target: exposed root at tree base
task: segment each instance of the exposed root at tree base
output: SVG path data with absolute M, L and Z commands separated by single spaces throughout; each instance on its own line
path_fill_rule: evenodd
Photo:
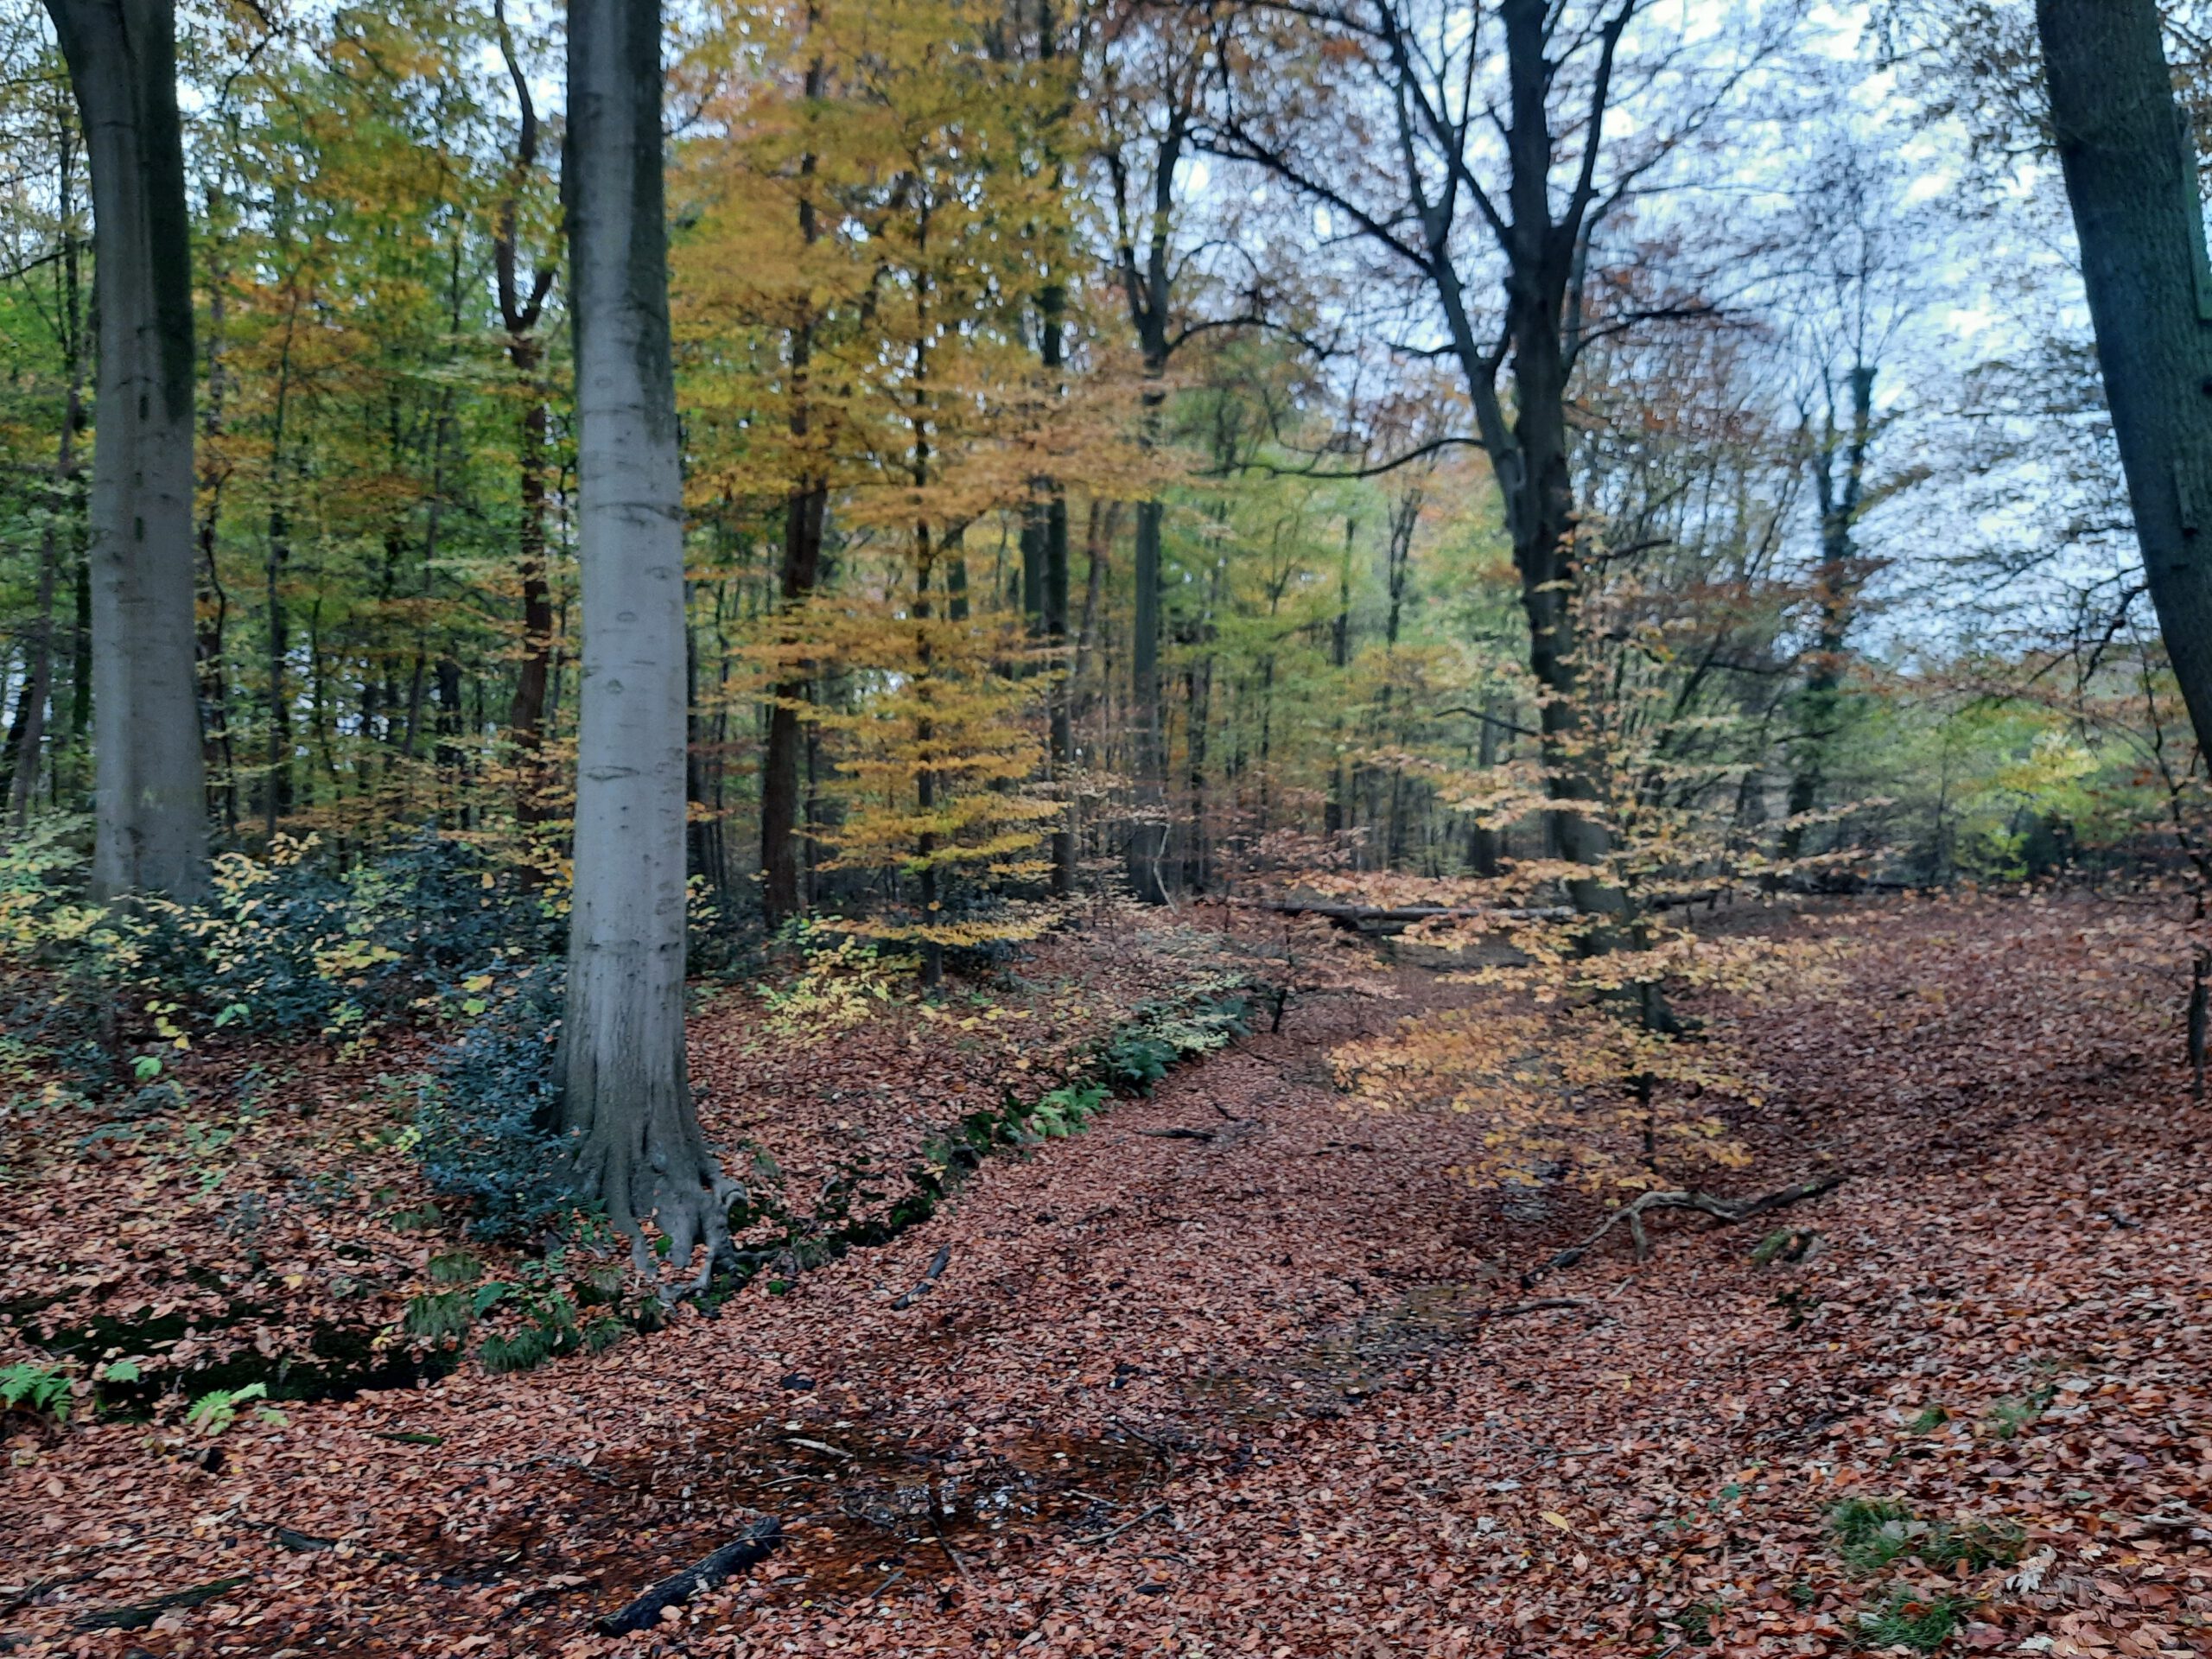
M 1750 1198 L 1734 1199 L 1695 1191 L 1649 1191 L 1610 1216 L 1583 1242 L 1559 1251 L 1544 1262 L 1522 1273 L 1520 1282 L 1523 1289 L 1530 1288 L 1552 1272 L 1575 1265 L 1615 1227 L 1625 1224 L 1631 1236 L 1637 1261 L 1645 1261 L 1650 1250 L 1643 1223 L 1643 1214 L 1656 1209 L 1686 1209 L 1709 1215 L 1725 1224 L 1732 1224 L 1825 1194 L 1841 1184 L 1846 1176 L 1836 1173 Z

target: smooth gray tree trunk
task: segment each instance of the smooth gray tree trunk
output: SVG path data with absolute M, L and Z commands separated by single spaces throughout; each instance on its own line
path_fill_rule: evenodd
M 140 892 L 191 899 L 207 885 L 204 775 L 194 672 L 194 352 L 188 220 L 175 70 L 175 17 L 172 0 L 47 0 L 77 99 L 87 146 L 94 218 L 95 306 L 99 317 L 94 454 L 88 517 L 96 822 L 92 886 L 101 898 Z
M 2151 595 L 2174 670 L 2201 744 L 2212 741 L 2212 269 L 2208 269 L 2195 149 L 2185 115 L 2175 99 L 2154 0 L 2040 0 L 2037 10 L 2055 133 L 2075 226 L 2099 357 Z
M 684 1048 L 686 664 L 682 490 L 669 329 L 661 132 L 660 13 L 655 0 L 571 0 L 569 9 L 567 189 L 575 331 L 582 613 L 582 690 L 562 1126 L 577 1139 L 577 1171 L 646 1262 L 642 1222 L 652 1217 L 670 1244 L 669 1266 L 684 1271 L 704 1243 L 701 1281 L 728 1249 L 726 1207 L 731 1188 L 703 1141 L 689 1089 Z

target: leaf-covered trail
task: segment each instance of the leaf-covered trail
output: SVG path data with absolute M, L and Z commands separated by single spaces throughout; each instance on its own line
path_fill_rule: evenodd
M 1510 1275 L 1587 1224 L 1590 1211 L 1474 1194 L 1450 1172 L 1484 1133 L 1478 1121 L 1355 1114 L 1329 1084 L 1328 1049 L 1403 1007 L 1320 1003 L 1029 1159 L 990 1161 L 957 1203 L 900 1239 L 641 1340 L 519 1378 L 462 1374 L 430 1390 L 300 1408 L 287 1426 L 240 1426 L 213 1474 L 151 1456 L 129 1424 L 76 1433 L 9 1477 L 5 1583 L 98 1575 L 12 1611 L 34 1650 L 173 1654 L 675 1653 L 1843 1654 L 1876 1639 L 1860 1615 L 1944 1616 L 1950 1651 L 2212 1652 L 2212 1363 L 2201 1111 L 2144 1013 L 2145 982 L 2114 968 L 2105 912 L 1986 906 L 1916 907 L 1863 919 L 1843 989 L 1748 1016 L 1779 1090 L 1760 1121 L 1738 1126 L 1763 1155 L 1745 1189 L 1840 1166 L 1852 1179 L 1786 1219 L 1824 1236 L 1808 1262 L 1756 1264 L 1756 1231 L 1661 1224 L 1648 1265 L 1607 1249 L 1529 1294 Z M 1976 1527 L 2012 1559 L 1847 1573 L 1824 1518 L 1848 1496 L 1897 1500 L 1916 1518 Z M 785 1518 L 788 1546 L 648 1636 L 597 1637 L 589 1622 L 766 1511 Z M 68 1630 L 87 1611 L 242 1574 L 246 1583 L 132 1635 Z M 896 1305 L 949 1244 L 935 1287 Z

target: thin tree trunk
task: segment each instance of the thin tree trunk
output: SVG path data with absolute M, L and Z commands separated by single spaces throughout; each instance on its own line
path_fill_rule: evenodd
M 1872 400 L 1876 372 L 1872 365 L 1854 361 L 1848 374 L 1849 429 L 1840 442 L 1833 400 L 1828 406 L 1822 438 L 1812 454 L 1812 468 L 1821 517 L 1821 557 L 1815 573 L 1815 639 L 1808 664 L 1788 801 L 1789 822 L 1783 831 L 1779 850 L 1783 859 L 1796 859 L 1802 850 L 1805 825 L 1797 820 L 1815 810 L 1826 779 L 1827 758 L 1836 731 L 1849 637 L 1866 572 L 1854 555 L 1854 531 L 1864 493 L 1865 467 L 1872 437 Z
M 653 1262 L 640 1224 L 654 1218 L 679 1272 L 706 1246 L 700 1283 L 729 1249 L 726 1204 L 734 1189 L 705 1145 L 690 1096 L 684 1046 L 685 887 L 684 583 L 682 487 L 668 313 L 661 118 L 661 8 L 652 0 L 570 0 L 569 10 L 569 183 L 575 340 L 583 627 L 582 693 L 561 1118 L 577 1144 L 577 1173 L 646 1268 Z
M 537 165 L 540 128 L 527 78 L 515 51 L 502 0 L 493 0 L 497 41 L 518 105 L 518 137 L 493 237 L 495 287 L 510 363 L 524 391 L 524 406 L 518 425 L 518 570 L 521 582 L 523 648 L 507 717 L 509 740 L 518 761 L 517 817 L 527 834 L 555 816 L 544 755 L 546 700 L 554 647 L 554 620 L 547 556 L 545 470 L 550 423 L 547 391 L 542 380 L 543 345 L 535 334 L 558 268 L 550 261 L 534 270 L 526 293 L 520 277 L 520 200 Z
M 809 901 L 805 849 L 800 835 L 802 752 L 808 743 L 803 712 L 811 681 L 804 671 L 786 671 L 772 687 L 760 787 L 763 918 L 772 930 L 803 913 Z M 790 337 L 791 388 L 789 428 L 795 451 L 803 458 L 800 474 L 785 498 L 780 600 L 787 616 L 781 639 L 787 646 L 796 641 L 790 616 L 810 597 L 819 580 L 828 501 L 827 484 L 811 452 L 810 371 L 816 318 L 810 300 L 803 300 Z M 798 218 L 803 243 L 810 248 L 819 237 L 817 210 L 810 192 L 817 160 L 810 151 L 801 158 Z M 824 61 L 817 55 L 809 64 L 804 87 L 810 108 L 827 87 Z M 810 29 L 819 20 L 817 11 L 809 8 Z
M 7 810 L 18 830 L 25 826 L 38 779 L 48 706 L 52 695 L 54 647 L 54 607 L 61 550 L 60 525 L 73 508 L 76 439 L 82 422 L 85 360 L 79 254 L 75 228 L 76 195 L 73 175 L 76 139 L 64 116 L 57 150 L 57 213 L 62 237 L 60 332 L 67 386 L 47 518 L 42 530 L 35 605 L 35 627 L 24 686 L 11 739 Z
M 2099 361 L 2126 477 L 2148 587 L 2177 681 L 2201 745 L 2212 741 L 2212 267 L 2208 265 L 2195 149 L 2186 114 L 2176 101 L 2154 0 L 2038 0 L 2037 15 L 2054 130 L 2075 226 Z
M 207 889 L 204 772 L 194 683 L 193 407 L 195 379 L 188 207 L 175 70 L 173 0 L 47 0 L 74 88 L 90 156 L 99 343 L 88 561 L 93 651 L 96 831 L 92 885 L 101 897 L 143 890 L 189 899 Z

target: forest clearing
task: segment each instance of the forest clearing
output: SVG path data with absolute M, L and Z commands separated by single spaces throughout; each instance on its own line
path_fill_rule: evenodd
M 2212 1654 L 2212 1184 L 2203 1177 L 2212 1022 L 2212 18 L 2180 0 L 21 0 L 0 16 L 0 1654 L 73 1656 L 1248 1655 L 1304 1659 Z

